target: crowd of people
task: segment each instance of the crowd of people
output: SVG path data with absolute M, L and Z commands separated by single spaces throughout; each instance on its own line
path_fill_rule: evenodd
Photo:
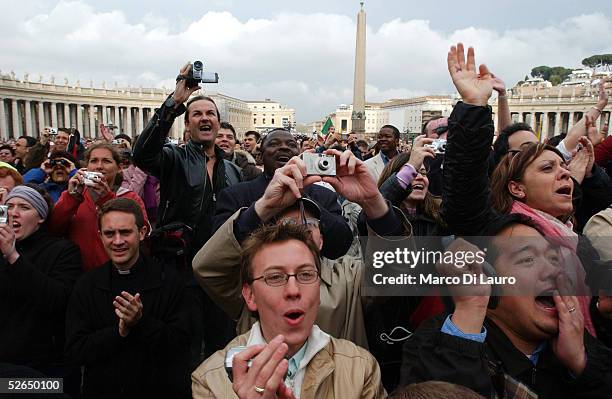
M 412 143 L 401 142 L 399 129 L 389 124 L 381 127 L 374 146 L 352 133 L 330 132 L 315 139 L 279 129 L 246 132 L 241 143 L 232 124 L 223 121 L 213 98 L 197 94 L 199 86 L 188 86 L 189 63 L 181 68 L 175 90 L 161 105 L 136 139 L 101 126 L 99 140 L 83 140 L 75 129 L 44 129 L 37 139 L 23 135 L 0 146 L 0 319 L 3 325 L 0 342 L 0 378 L 63 378 L 63 392 L 56 397 L 93 398 L 408 398 L 612 398 L 612 226 L 612 136 L 607 138 L 608 120 L 598 121 L 609 101 L 605 80 L 600 83 L 598 100 L 567 133 L 542 141 L 528 124 L 512 122 L 504 82 L 484 65 L 476 66 L 474 50 L 459 44 L 450 48 L 447 59 L 449 75 L 461 98 L 449 117 L 432 117 Z M 467 273 L 516 279 L 516 285 L 497 287 L 490 283 L 398 290 L 387 287 L 375 295 L 366 289 L 373 245 L 381 240 L 398 248 L 408 248 L 416 238 L 428 238 L 434 247 L 453 253 L 482 250 L 484 243 L 475 237 L 490 238 L 485 261 L 472 260 L 460 265 L 447 260 L 417 263 L 416 270 L 450 278 Z M 335 174 L 309 172 L 304 154 L 335 159 Z M 184 137 L 177 145 L 167 138 L 176 118 L 185 113 Z M 498 101 L 496 132 L 489 103 L 494 90 Z

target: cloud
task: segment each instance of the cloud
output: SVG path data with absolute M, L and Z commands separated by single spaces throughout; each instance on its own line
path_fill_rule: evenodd
M 202 59 L 207 70 L 219 72 L 221 83 L 217 86 L 207 86 L 207 91 L 216 91 L 242 99 L 272 98 L 296 109 L 298 121 L 306 122 L 321 118 L 341 103 L 352 103 L 355 38 L 355 18 L 346 15 L 317 13 L 304 14 L 283 12 L 266 18 L 241 20 L 229 12 L 206 12 L 180 24 L 149 12 L 136 21 L 129 20 L 122 10 L 99 11 L 83 2 L 63 0 L 46 9 L 38 5 L 24 15 L 13 12 L 0 16 L 0 51 L 3 55 L 0 66 L 3 71 L 15 70 L 19 76 L 26 72 L 61 78 L 66 75 L 71 81 L 117 82 L 121 85 L 171 87 L 181 65 L 189 60 Z M 538 65 L 579 66 L 582 59 L 596 53 L 612 52 L 612 19 L 607 15 L 596 13 L 572 17 L 551 25 L 538 28 L 497 31 L 469 25 L 449 33 L 433 29 L 428 20 L 389 20 L 375 29 L 367 27 L 367 101 L 382 101 L 393 98 L 454 92 L 446 70 L 446 53 L 450 44 L 459 41 L 475 46 L 479 63 L 483 61 L 510 86 Z

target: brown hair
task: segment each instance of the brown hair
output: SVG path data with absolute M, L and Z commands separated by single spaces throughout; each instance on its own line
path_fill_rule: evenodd
M 555 148 L 546 144 L 538 143 L 524 143 L 517 152 L 511 152 L 504 156 L 494 171 L 491 177 L 491 197 L 492 207 L 499 212 L 505 214 L 510 213 L 513 202 L 520 199 L 513 197 L 508 188 L 508 184 L 512 181 L 519 182 L 523 179 L 526 170 L 529 165 L 546 150 L 554 152 L 564 161 L 563 155 Z
M 410 384 L 395 391 L 390 397 L 390 399 L 454 399 L 458 398 L 467 399 L 484 399 L 484 397 L 464 386 L 442 381 L 429 381 L 425 382 Z
M 215 102 L 211 97 L 202 95 L 198 95 L 188 100 L 186 104 L 186 118 L 188 121 L 189 115 L 189 109 L 191 104 L 197 101 L 203 100 L 206 101 L 210 102 L 214 105 L 216 112 L 218 121 L 221 122 L 221 116 L 218 108 Z
M 91 153 L 95 150 L 100 149 L 105 149 L 109 151 L 118 168 L 118 172 L 112 188 L 114 192 L 121 184 L 123 180 L 123 176 L 121 170 L 121 166 L 122 158 L 120 154 L 114 146 L 108 143 L 104 142 L 100 142 L 90 146 L 85 153 L 84 159 L 86 166 L 88 165 L 91 157 Z
M 23 178 L 21 174 L 14 169 L 13 168 L 5 167 L 0 167 L 0 178 L 4 178 L 8 176 L 12 177 L 15 183 L 15 186 L 20 185 L 23 183 Z
M 244 242 L 241 254 L 241 267 L 240 272 L 242 281 L 251 284 L 253 279 L 252 270 L 252 261 L 256 254 L 262 250 L 262 248 L 269 244 L 284 242 L 291 240 L 296 240 L 305 244 L 312 254 L 318 271 L 321 270 L 320 252 L 317 246 L 312 239 L 311 232 L 304 226 L 300 225 L 279 223 L 274 225 L 264 226 L 258 229 Z
M 139 230 L 145 225 L 145 220 L 141 208 L 136 201 L 128 198 L 123 198 L 119 197 L 108 201 L 103 204 L 100 208 L 97 219 L 98 223 L 98 228 L 101 229 L 101 220 L 104 215 L 110 212 L 116 211 L 131 214 L 134 216 L 136 225 Z
M 423 201 L 417 205 L 417 209 L 424 214 L 433 218 L 436 223 L 443 226 L 445 225 L 440 213 L 441 203 L 441 199 L 434 196 L 428 191 L 425 196 L 424 201 Z M 381 174 L 378 181 L 378 187 L 380 188 L 385 181 L 394 173 L 398 172 L 408 161 L 410 157 L 411 151 L 404 152 L 397 155 L 386 165 Z

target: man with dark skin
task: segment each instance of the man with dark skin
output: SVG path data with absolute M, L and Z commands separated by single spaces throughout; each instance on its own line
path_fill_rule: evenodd
M 264 173 L 251 181 L 241 183 L 223 190 L 218 196 L 217 207 L 214 220 L 214 227 L 215 231 L 238 210 L 244 208 L 235 224 L 235 233 L 239 241 L 243 240 L 262 223 L 262 215 L 255 202 L 262 197 L 269 183 L 278 169 L 282 167 L 293 157 L 299 155 L 299 146 L 297 141 L 291 133 L 283 129 L 272 130 L 262 141 L 261 148 L 264 169 Z M 352 238 L 349 226 L 344 219 L 335 193 L 319 185 L 312 185 L 304 188 L 304 195 L 317 203 L 322 211 L 321 217 L 322 233 L 326 238 L 322 251 L 323 256 L 334 259 L 344 255 L 349 248 Z
M 377 136 L 377 144 L 380 150 L 378 154 L 366 161 L 366 165 L 370 171 L 375 180 L 377 181 L 384 168 L 390 160 L 398 154 L 398 150 L 400 134 L 399 130 L 395 127 L 391 125 L 385 125 L 380 130 Z

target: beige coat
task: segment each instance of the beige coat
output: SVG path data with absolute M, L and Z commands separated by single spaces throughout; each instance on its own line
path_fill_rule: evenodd
M 387 394 L 382 385 L 379 365 L 370 353 L 348 341 L 331 338 L 330 342 L 311 359 L 306 368 L 299 399 L 331 399 L 386 398 Z M 230 347 L 246 345 L 249 337 L 248 333 L 237 337 L 222 350 L 218 351 L 201 364 L 192 374 L 192 390 L 194 399 L 213 398 L 226 399 L 237 398 L 233 390 L 224 365 L 225 354 Z
M 219 305 L 231 318 L 238 320 L 237 333 L 242 334 L 249 330 L 256 320 L 244 305 L 244 301 L 241 295 L 242 283 L 240 277 L 240 256 L 241 248 L 233 232 L 233 225 L 241 209 L 226 221 L 198 252 L 193 261 L 193 266 L 195 277 L 213 301 Z M 345 256 L 335 261 L 323 258 L 321 274 L 320 299 L 321 303 L 315 324 L 333 337 L 347 339 L 367 349 L 367 339 L 365 329 L 361 292 L 361 286 L 363 275 L 363 263 L 361 259 Z
M 378 182 L 379 178 L 380 177 L 385 166 L 384 162 L 381 156 L 380 150 L 375 156 L 365 161 L 365 164 L 376 182 Z
M 612 237 L 612 208 L 606 208 L 606 209 L 592 216 L 583 229 L 583 234 L 588 237 L 591 243 L 598 253 L 601 259 L 605 261 L 612 260 L 612 245 L 610 245 L 610 237 Z

